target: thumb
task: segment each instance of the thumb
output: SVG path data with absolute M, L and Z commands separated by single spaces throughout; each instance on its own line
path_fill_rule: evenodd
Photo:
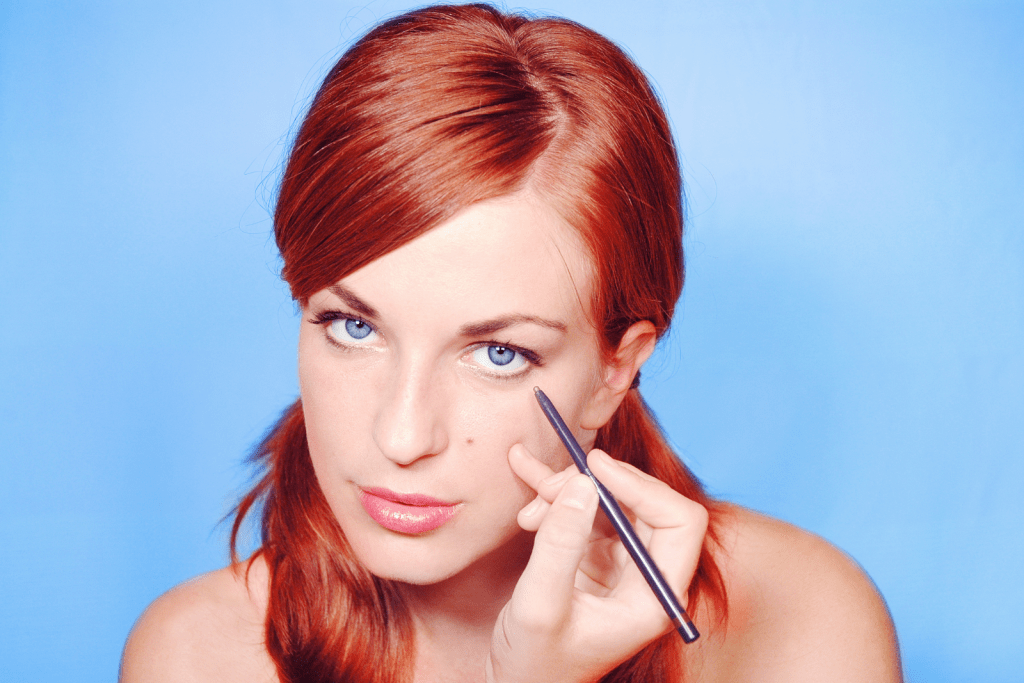
M 552 504 L 537 532 L 531 557 L 515 589 L 511 605 L 515 619 L 542 629 L 554 629 L 567 618 L 571 607 L 577 570 L 587 548 L 598 505 L 597 491 L 588 477 L 579 473 L 568 480 Z

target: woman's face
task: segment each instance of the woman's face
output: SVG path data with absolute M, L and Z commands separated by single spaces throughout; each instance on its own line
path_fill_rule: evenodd
M 447 222 L 313 295 L 304 309 L 299 342 L 299 376 L 309 446 L 319 485 L 358 557 L 375 575 L 416 584 L 436 583 L 470 567 L 505 566 L 522 535 L 515 516 L 535 495 L 509 468 L 509 448 L 519 442 L 557 471 L 571 462 L 537 404 L 532 389 L 539 385 L 551 398 L 585 447 L 593 443 L 594 432 L 580 428 L 587 407 L 603 379 L 599 340 L 586 312 L 592 292 L 591 264 L 575 232 L 533 195 L 522 194 L 471 206 Z

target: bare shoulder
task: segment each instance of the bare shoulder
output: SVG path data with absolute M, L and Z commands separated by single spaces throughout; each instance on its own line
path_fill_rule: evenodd
M 121 683 L 232 681 L 277 681 L 276 670 L 264 647 L 264 629 L 268 576 L 266 565 L 261 558 L 253 562 L 247 578 L 244 563 L 238 568 L 227 567 L 198 577 L 176 587 L 153 602 L 137 621 L 126 643 L 121 666 Z
M 821 538 L 786 523 L 731 505 L 723 517 L 720 560 L 729 596 L 729 615 L 724 634 L 710 639 L 701 654 L 704 681 L 831 681 L 837 683 L 889 683 L 903 680 L 895 631 L 886 605 L 870 578 L 853 559 Z

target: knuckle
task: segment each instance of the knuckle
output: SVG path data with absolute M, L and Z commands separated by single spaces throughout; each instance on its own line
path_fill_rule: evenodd
M 691 530 L 701 534 L 705 533 L 708 526 L 710 517 L 707 509 L 703 506 L 695 502 L 684 497 L 680 496 L 678 507 L 676 507 L 673 515 L 675 520 L 673 525 L 681 530 Z
M 689 520 L 689 524 L 695 528 L 702 530 L 706 530 L 709 523 L 710 517 L 709 511 L 702 505 L 686 498 L 688 504 L 687 509 Z
M 677 521 L 680 526 L 693 526 L 698 527 L 707 525 L 709 518 L 709 512 L 704 506 L 686 497 L 680 493 L 674 490 L 670 490 L 670 494 L 664 499 L 666 505 L 670 506 Z

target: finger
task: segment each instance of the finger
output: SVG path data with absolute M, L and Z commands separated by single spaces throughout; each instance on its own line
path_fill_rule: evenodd
M 541 493 L 534 500 L 522 509 L 517 517 L 518 524 L 526 531 L 537 531 L 546 513 L 562 488 L 575 471 L 572 467 L 555 474 L 546 464 L 535 458 L 523 444 L 515 444 L 510 448 L 508 459 L 513 472 L 532 488 Z
M 516 587 L 512 602 L 516 618 L 529 625 L 542 629 L 553 629 L 567 618 L 570 610 L 577 570 L 586 551 L 598 503 L 597 493 L 593 484 L 586 476 L 576 475 L 567 482 L 548 511 L 536 535 L 530 559 Z
M 664 483 L 626 464 L 614 460 L 603 451 L 595 450 L 588 455 L 588 461 L 595 474 L 623 506 L 631 509 L 639 521 L 651 528 L 647 549 L 681 601 L 696 568 L 708 524 L 708 513 L 704 507 L 690 500 Z M 627 569 L 620 586 L 625 591 L 644 590 L 638 586 L 645 583 L 639 572 Z
M 699 523 L 706 514 L 704 507 L 687 498 L 664 483 L 630 465 L 614 460 L 605 452 L 595 449 L 588 456 L 588 463 L 596 476 L 611 492 L 621 504 L 626 506 L 641 520 L 656 529 L 674 529 Z M 706 519 L 701 525 L 706 525 Z
M 578 471 L 572 464 L 560 472 L 556 473 L 547 465 L 534 457 L 523 444 L 515 444 L 510 449 L 508 456 L 510 465 L 514 473 L 549 503 L 555 500 L 565 483 Z
M 534 532 L 538 530 L 547 512 L 550 508 L 550 504 L 539 496 L 537 496 L 518 513 L 517 520 L 521 528 L 527 531 Z
M 508 455 L 509 464 L 515 474 L 534 490 L 538 489 L 540 482 L 554 474 L 550 467 L 533 456 L 523 444 L 517 443 L 510 448 Z

